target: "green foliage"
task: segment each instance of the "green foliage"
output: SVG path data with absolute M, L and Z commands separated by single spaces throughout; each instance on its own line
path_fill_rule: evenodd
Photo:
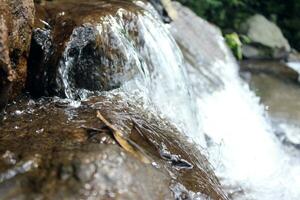
M 259 13 L 265 16 L 279 25 L 282 30 L 284 34 L 288 39 L 293 47 L 300 50 L 300 16 L 299 12 L 300 8 L 300 0 L 176 0 L 187 6 L 194 10 L 198 15 L 217 25 L 222 28 L 222 29 L 225 34 L 237 31 L 241 23 L 248 17 L 256 13 Z
M 242 43 L 238 34 L 234 32 L 235 33 L 227 34 L 225 35 L 225 39 L 228 46 L 232 51 L 238 60 L 241 60 L 242 58 Z
M 251 12 L 246 9 L 248 1 L 249 0 L 177 0 L 179 1 L 185 5 L 193 9 L 198 15 L 203 17 L 216 24 L 222 28 L 236 28 L 240 21 L 244 19 L 248 16 L 249 16 Z

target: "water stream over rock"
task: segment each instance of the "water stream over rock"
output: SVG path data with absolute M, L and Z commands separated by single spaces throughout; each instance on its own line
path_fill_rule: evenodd
M 36 97 L 57 95 L 66 99 L 53 98 L 36 100 L 22 99 L 9 106 L 0 129 L 0 151 L 2 155 L 0 179 L 0 194 L 6 198 L 63 198 L 93 198 L 98 199 L 118 197 L 124 199 L 228 199 L 207 160 L 200 150 L 199 145 L 205 145 L 203 134 L 200 130 L 185 70 L 183 57 L 175 41 L 151 6 L 141 1 L 130 2 L 126 1 L 66 1 L 45 2 L 41 5 L 37 5 L 37 18 L 32 40 L 27 87 L 31 94 Z M 10 157 L 15 160 L 14 164 L 6 161 Z M 97 118 L 99 112 L 105 119 Z M 198 144 L 196 148 L 194 141 Z
M 50 16 L 39 16 L 39 20 L 46 22 L 48 18 L 47 25 L 39 23 L 34 34 L 34 55 L 46 53 L 42 62 L 32 63 L 33 73 L 29 79 L 31 90 L 36 93 L 49 94 L 61 95 L 73 99 L 83 99 L 94 94 L 120 87 L 127 93 L 132 93 L 137 90 L 143 93 L 145 103 L 150 104 L 172 120 L 183 131 L 201 145 L 205 146 L 203 134 L 201 135 L 194 103 L 189 89 L 182 55 L 173 38 L 166 29 L 152 6 L 141 1 L 136 1 L 136 5 L 117 1 L 109 2 L 104 1 L 93 10 L 93 15 L 83 11 L 80 18 L 75 17 L 81 7 L 85 5 L 84 1 L 75 3 L 63 3 L 59 2 L 49 3 L 43 7 Z M 65 27 L 72 27 L 68 34 L 60 30 Z M 50 40 L 46 43 L 42 43 L 44 37 Z M 107 14 L 107 6 L 113 7 Z M 65 46 L 57 46 L 63 41 Z M 33 85 L 38 81 L 43 84 Z M 48 20 L 53 18 L 56 20 Z
M 298 199 L 300 195 L 300 166 L 297 159 L 289 156 L 283 149 L 280 141 L 275 135 L 259 99 L 250 90 L 248 86 L 239 76 L 237 63 L 226 46 L 219 30 L 177 3 L 172 4 L 178 13 L 171 24 L 163 24 L 160 17 L 151 5 L 142 1 L 102 0 L 56 0 L 36 5 L 36 19 L 29 59 L 29 69 L 27 81 L 27 88 L 32 96 L 60 96 L 35 100 L 24 97 L 9 106 L 0 129 L 0 193 L 7 198 L 46 198 L 50 196 L 61 198 L 65 195 L 70 199 L 81 197 L 135 199 L 228 199 L 227 195 L 233 199 Z M 96 118 L 97 111 L 106 119 Z

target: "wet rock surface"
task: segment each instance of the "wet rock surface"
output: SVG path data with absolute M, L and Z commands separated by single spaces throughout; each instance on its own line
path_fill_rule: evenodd
M 289 67 L 286 63 L 274 60 L 245 60 L 240 62 L 240 71 L 243 72 L 250 72 L 254 74 L 264 74 L 273 76 L 285 81 L 287 81 L 297 83 L 299 79 L 299 74 L 293 69 Z
M 257 74 L 250 74 L 249 79 L 251 88 L 253 88 L 257 95 L 260 97 L 263 104 L 268 107 L 268 111 L 272 117 L 281 119 L 285 119 L 291 122 L 298 123 L 300 119 L 300 113 L 298 112 L 300 108 L 300 104 L 297 100 L 300 94 L 300 89 L 299 84 L 288 81 L 285 81 L 271 74 L 259 73 Z M 272 65 L 272 63 L 269 64 Z
M 0 105 L 5 106 L 9 91 L 21 91 L 27 74 L 26 87 L 34 97 L 56 95 L 76 99 L 81 97 L 83 90 L 96 91 L 98 96 L 81 102 L 77 102 L 55 98 L 43 98 L 39 100 L 23 97 L 9 104 L 0 125 L 0 197 L 6 199 L 154 199 L 228 199 L 222 190 L 220 184 L 204 154 L 166 119 L 154 114 L 133 98 L 126 99 L 122 92 L 100 93 L 102 91 L 111 91 L 132 79 L 140 69 L 141 48 L 146 55 L 143 62 L 149 62 L 150 71 L 159 60 L 147 55 L 153 53 L 149 48 L 157 47 L 152 44 L 144 49 L 146 33 L 150 33 L 148 27 L 142 28 L 147 22 L 150 28 L 154 23 L 150 21 L 157 20 L 157 16 L 141 22 L 138 17 L 144 14 L 143 5 L 121 0 L 87 0 L 55 0 L 53 1 L 36 1 L 35 8 L 36 14 L 27 72 L 27 50 L 30 39 L 29 32 L 33 26 L 32 2 L 22 1 L 13 13 L 17 15 L 18 23 L 11 25 L 0 17 L 0 49 L 0 76 L 1 80 Z M 162 0 L 161 5 L 166 6 L 171 1 Z M 15 5 L 17 1 L 11 1 L 5 7 Z M 11 46 L 7 45 L 11 37 L 15 39 Z M 168 14 L 173 16 L 169 7 Z M 148 34 L 149 39 L 156 39 Z
M 25 85 L 26 76 L 27 70 L 27 59 L 29 52 L 31 33 L 34 21 L 34 6 L 32 0 L 2 0 L 0 3 L 0 113 L 8 101 L 14 98 L 20 94 Z
M 0 196 L 6 199 L 18 198 L 22 199 L 39 198 L 71 199 L 77 198 L 106 199 L 176 199 L 194 199 L 198 197 L 217 199 L 226 199 L 225 195 L 221 190 L 217 179 L 205 158 L 197 148 L 178 133 L 174 127 L 158 117 L 142 111 L 135 105 L 122 101 L 121 96 L 117 95 L 112 97 L 96 97 L 84 102 L 79 106 L 74 107 L 64 100 L 54 99 L 45 99 L 35 102 L 26 98 L 8 107 L 8 113 L 0 128 Z M 143 162 L 131 152 L 127 151 L 121 147 L 112 133 L 112 129 L 96 117 L 96 111 L 100 112 L 115 128 L 119 130 L 131 145 L 151 162 L 147 164 Z
M 92 91 L 101 91 L 110 90 L 118 87 L 123 83 L 131 79 L 136 72 L 138 64 L 132 59 L 133 55 L 127 56 L 132 52 L 127 52 L 118 34 L 136 44 L 136 48 L 142 45 L 137 27 L 137 15 L 143 9 L 131 2 L 125 1 L 108 1 L 104 0 L 100 1 L 77 1 L 65 0 L 63 1 L 57 1 L 45 2 L 41 4 L 36 4 L 37 11 L 35 28 L 33 34 L 32 47 L 30 57 L 30 71 L 27 83 L 27 87 L 30 92 L 36 96 L 47 95 L 57 95 L 70 97 L 70 94 L 75 94 L 74 97 L 80 96 L 80 89 Z M 122 21 L 122 28 L 117 22 Z M 38 85 L 34 84 L 37 82 L 41 83 Z

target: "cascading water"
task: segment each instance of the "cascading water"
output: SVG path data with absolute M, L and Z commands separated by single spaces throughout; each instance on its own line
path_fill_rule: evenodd
M 123 91 L 131 96 L 138 96 L 144 99 L 145 106 L 158 108 L 158 111 L 175 123 L 179 129 L 200 145 L 204 147 L 205 145 L 203 134 L 199 126 L 195 105 L 192 98 L 186 78 L 187 74 L 184 67 L 184 61 L 179 48 L 171 35 L 165 28 L 158 15 L 151 5 L 140 1 L 134 2 L 145 10 L 134 13 L 121 8 L 117 11 L 115 15 L 107 15 L 101 18 L 97 26 L 97 34 L 102 35 L 98 39 L 104 47 L 104 56 L 100 57 L 101 62 L 110 67 L 122 66 L 123 71 L 114 75 L 112 82 L 121 82 Z M 59 71 L 61 82 L 63 86 L 66 97 L 73 99 L 78 96 L 82 99 L 86 98 L 91 92 L 85 88 L 75 87 L 71 84 L 73 78 L 72 69 L 76 60 L 72 54 L 73 43 L 77 43 L 78 37 L 83 41 L 82 46 L 86 45 L 88 39 L 83 39 L 80 33 L 83 28 L 79 27 L 73 31 L 60 63 Z M 106 52 L 113 52 L 117 51 L 115 59 L 113 62 Z M 129 82 L 124 76 L 129 73 L 135 75 Z M 92 38 L 98 37 L 92 34 Z
M 110 81 L 114 83 L 121 82 L 122 86 L 121 90 L 128 94 L 143 98 L 147 107 L 155 107 L 195 141 L 205 148 L 203 133 L 208 137 L 210 160 L 215 167 L 217 174 L 223 181 L 224 186 L 233 188 L 241 186 L 243 194 L 237 195 L 235 199 L 296 199 L 300 197 L 298 189 L 300 185 L 300 172 L 295 160 L 290 159 L 281 148 L 281 144 L 277 141 L 267 120 L 262 106 L 259 105 L 258 100 L 241 80 L 238 75 L 238 67 L 225 45 L 220 33 L 212 31 L 214 42 L 210 45 L 214 45 L 208 53 L 202 44 L 207 38 L 203 36 L 201 42 L 193 41 L 197 37 L 201 38 L 202 30 L 193 32 L 195 37 L 191 38 L 184 36 L 183 40 L 178 42 L 182 48 L 184 55 L 189 48 L 185 48 L 187 44 L 193 46 L 194 51 L 191 57 L 186 56 L 187 65 L 185 65 L 182 55 L 174 40 L 164 25 L 160 22 L 153 8 L 137 0 L 136 4 L 146 9 L 139 12 L 133 13 L 120 8 L 115 15 L 108 15 L 101 18 L 97 27 L 97 34 L 101 36 L 100 43 L 109 48 L 103 48 L 104 55 L 99 56 L 100 61 L 112 67 L 121 65 L 125 72 L 131 71 L 132 79 L 123 78 L 123 71 Z M 75 87 L 69 82 L 74 78 L 70 72 L 75 59 L 72 55 L 72 41 L 81 33 L 80 28 L 73 31 L 58 70 L 61 77 L 65 95 L 70 98 L 80 97 L 85 99 L 89 88 Z M 112 57 L 106 56 L 105 52 L 113 52 L 117 55 Z M 187 28 L 180 31 L 192 29 L 191 23 Z M 186 16 L 179 16 L 178 20 L 182 19 Z M 219 55 L 215 56 L 215 48 Z M 184 72 L 186 66 L 189 73 Z M 133 21 L 128 24 L 127 19 Z M 181 40 L 178 34 L 176 39 Z
M 209 139 L 209 150 L 210 160 L 216 168 L 217 175 L 222 178 L 223 184 L 229 188 L 229 191 L 238 185 L 242 187 L 241 195 L 236 195 L 236 199 L 299 199 L 300 195 L 300 173 L 299 168 L 296 164 L 298 161 L 291 159 L 282 149 L 281 145 L 275 136 L 266 116 L 263 107 L 259 105 L 259 99 L 251 92 L 246 84 L 242 82 L 238 75 L 238 66 L 226 46 L 220 32 L 206 22 L 198 18 L 189 11 L 183 9 L 179 13 L 179 18 L 175 23 L 173 32 L 178 42 L 182 48 L 186 58 L 193 56 L 192 62 L 189 58 L 188 60 L 191 65 L 188 65 L 192 74 L 191 78 L 201 119 L 201 126 Z M 181 30 L 187 30 L 188 27 L 191 30 L 183 36 Z M 204 43 L 208 40 L 213 40 L 214 44 Z
M 210 149 L 211 160 L 216 168 L 217 174 L 225 179 L 230 186 L 237 184 L 242 186 L 244 190 L 246 198 L 255 199 L 297 199 L 299 196 L 298 190 L 299 186 L 299 173 L 296 172 L 297 168 L 289 166 L 291 161 L 281 149 L 281 147 L 270 126 L 264 117 L 263 107 L 258 105 L 258 100 L 240 80 L 235 70 L 230 71 L 230 69 L 237 69 L 236 63 L 231 62 L 216 62 L 216 66 L 226 66 L 226 71 L 221 70 L 214 70 L 222 77 L 224 85 L 222 89 L 209 94 L 200 93 L 197 99 L 199 110 L 202 114 L 202 126 L 205 132 L 215 144 Z

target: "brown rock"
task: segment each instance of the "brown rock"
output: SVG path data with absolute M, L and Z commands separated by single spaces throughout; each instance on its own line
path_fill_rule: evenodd
M 227 199 L 205 156 L 192 144 L 172 125 L 163 119 L 143 110 L 139 104 L 122 101 L 121 97 L 117 95 L 108 98 L 104 96 L 94 98 L 82 103 L 81 107 L 75 108 L 60 100 L 43 100 L 36 103 L 31 100 L 23 100 L 7 108 L 9 112 L 0 129 L 0 191 L 0 196 L 6 199 L 101 199 L 147 199 L 151 200 L 170 199 L 194 199 L 199 198 L 219 200 Z M 112 130 L 95 116 L 98 110 L 113 126 L 121 132 L 126 140 L 152 162 L 144 163 L 132 153 L 123 148 L 114 137 Z
M 0 3 L 0 73 L 0 112 L 4 107 L 8 101 L 14 98 L 20 94 L 25 85 L 27 70 L 27 57 L 29 53 L 29 49 L 32 29 L 34 21 L 34 6 L 32 0 L 1 0 Z
M 129 49 L 123 44 L 126 36 L 130 42 L 144 42 L 138 41 L 137 18 L 137 13 L 141 12 L 142 8 L 131 2 L 118 0 L 114 1 L 101 0 L 97 1 L 90 0 L 86 1 L 82 0 L 62 0 L 60 1 L 46 1 L 40 4 L 36 4 L 36 19 L 35 28 L 33 32 L 32 47 L 29 59 L 30 62 L 27 86 L 28 90 L 35 96 L 50 95 L 66 96 L 70 98 L 78 98 L 82 94 L 82 90 L 97 91 L 105 91 L 117 88 L 123 83 L 131 79 L 137 70 L 137 64 L 133 57 L 128 55 Z M 119 34 L 115 29 L 116 28 L 111 18 L 124 23 L 121 28 L 124 35 Z M 136 48 L 140 48 L 140 45 L 135 45 Z

